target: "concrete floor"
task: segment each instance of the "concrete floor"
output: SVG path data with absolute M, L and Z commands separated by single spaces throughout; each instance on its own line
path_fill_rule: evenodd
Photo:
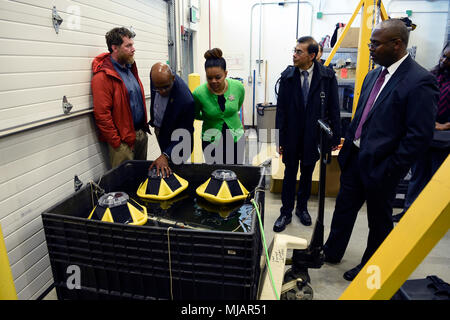
M 355 224 L 350 242 L 344 257 L 340 264 L 324 264 L 321 269 L 310 269 L 311 285 L 314 291 L 314 300 L 334 300 L 338 299 L 350 283 L 343 278 L 343 273 L 357 265 L 359 263 L 366 246 L 368 230 L 366 212 L 364 205 L 359 214 Z M 411 275 L 408 279 L 417 279 L 424 278 L 429 275 L 436 275 L 450 284 L 450 233 L 448 232 L 422 262 Z M 270 176 L 266 176 L 265 214 L 264 222 L 267 245 L 272 241 L 274 235 L 273 228 L 274 221 L 278 218 L 281 205 L 281 194 L 269 192 Z M 311 215 L 313 221 L 313 225 L 308 227 L 301 224 L 298 218 L 294 214 L 292 221 L 282 233 L 285 234 L 303 238 L 309 241 L 311 237 L 316 217 L 318 212 L 318 201 L 317 196 L 311 196 L 308 205 L 308 209 Z M 327 239 L 335 204 L 335 198 L 326 198 L 325 203 L 325 214 L 324 218 L 325 232 L 325 240 Z M 44 298 L 47 300 L 57 300 L 56 292 L 53 290 Z M 149 150 L 149 154 L 158 155 L 158 150 Z M 400 212 L 400 209 L 394 209 L 394 213 Z M 293 253 L 288 251 L 288 258 Z
M 364 205 L 357 218 L 350 242 L 343 259 L 340 264 L 329 264 L 325 263 L 321 269 L 310 269 L 311 285 L 314 291 L 314 300 L 337 300 L 350 283 L 343 278 L 343 273 L 357 265 L 360 261 L 366 245 L 368 231 L 365 205 Z M 417 279 L 424 278 L 429 275 L 436 275 L 450 284 L 450 232 L 447 233 L 411 275 L 409 279 Z M 307 227 L 300 223 L 299 218 L 294 215 L 292 221 L 282 233 L 303 238 L 309 241 L 313 232 L 314 222 L 317 216 L 318 210 L 318 201 L 317 196 L 312 196 L 307 206 L 313 221 L 313 225 Z M 275 221 L 278 218 L 281 205 L 281 195 L 272 193 L 266 190 L 265 217 L 265 235 L 268 242 L 272 241 L 274 233 L 272 228 Z M 326 198 L 325 203 L 324 223 L 325 227 L 325 241 L 328 235 L 335 203 L 335 198 Z M 402 211 L 398 209 L 394 209 L 394 213 Z

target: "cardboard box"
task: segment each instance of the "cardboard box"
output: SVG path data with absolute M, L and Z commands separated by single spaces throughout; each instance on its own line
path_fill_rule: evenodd
M 328 197 L 336 197 L 339 191 L 340 185 L 340 168 L 337 159 L 338 153 L 339 155 L 339 150 L 332 152 L 332 161 L 327 167 L 326 179 L 325 194 Z M 272 168 L 272 173 L 270 185 L 270 191 L 273 193 L 281 193 L 282 189 L 282 184 L 284 176 L 284 171 L 285 167 L 280 157 L 273 157 L 271 166 Z M 317 161 L 313 174 L 312 180 L 312 184 L 311 195 L 317 195 L 319 187 L 320 167 L 320 163 L 321 162 Z M 300 168 L 297 174 L 297 189 L 300 176 Z
M 360 28 L 349 28 L 346 35 L 341 43 L 340 48 L 357 48 L 359 43 L 359 32 Z M 344 29 L 344 27 L 338 29 L 337 37 L 338 41 Z

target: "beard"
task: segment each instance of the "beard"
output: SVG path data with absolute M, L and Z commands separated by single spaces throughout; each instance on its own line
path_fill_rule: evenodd
M 133 55 L 130 56 L 130 55 L 124 53 L 120 53 L 118 56 L 118 62 L 123 65 L 125 64 L 129 64 L 131 65 L 133 64 L 135 60 Z

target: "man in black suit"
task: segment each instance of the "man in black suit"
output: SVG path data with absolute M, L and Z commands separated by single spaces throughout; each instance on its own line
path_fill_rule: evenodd
M 416 63 L 407 52 L 409 32 L 404 23 L 396 18 L 380 22 L 372 32 L 369 45 L 371 58 L 381 66 L 369 72 L 364 80 L 356 112 L 346 134 L 345 141 L 338 158 L 341 169 L 340 190 L 337 197 L 329 237 L 324 246 L 325 262 L 340 263 L 348 244 L 357 215 L 364 202 L 366 202 L 369 231 L 367 245 L 360 264 L 344 273 L 344 278 L 349 281 L 353 280 L 393 228 L 392 215 L 392 203 L 395 196 L 395 190 L 400 178 L 404 176 L 421 152 L 426 150 L 432 139 L 437 102 L 439 93 L 436 80 L 433 75 Z
M 301 173 L 297 198 L 296 214 L 304 225 L 311 226 L 311 218 L 307 209 L 307 204 L 311 191 L 312 176 L 315 164 L 319 157 L 318 148 L 318 127 L 317 120 L 322 117 L 328 119 L 334 134 L 334 140 L 332 144 L 334 149 L 340 144 L 340 115 L 338 99 L 338 90 L 336 78 L 333 70 L 325 67 L 315 59 L 318 52 L 318 43 L 311 37 L 301 37 L 297 41 L 293 57 L 294 66 L 289 66 L 281 75 L 277 104 L 276 119 L 276 127 L 279 131 L 279 152 L 285 165 L 285 169 L 282 190 L 282 204 L 279 217 L 276 221 L 273 228 L 274 232 L 282 232 L 291 221 L 295 202 L 296 180 L 299 164 Z M 322 91 L 324 93 L 323 106 L 321 96 Z M 324 115 L 320 115 L 323 107 Z
M 173 73 L 168 65 L 160 62 L 153 64 L 150 74 L 151 88 L 150 125 L 155 128 L 155 133 L 161 150 L 161 154 L 152 164 L 149 169 L 156 167 L 158 173 L 164 177 L 169 175 L 172 172 L 169 165 L 169 161 L 173 160 L 173 157 L 177 157 L 178 162 L 185 162 L 189 157 L 193 148 L 193 125 L 195 113 L 195 105 L 193 97 L 188 87 L 180 77 Z M 183 142 L 189 143 L 190 148 L 180 148 L 183 152 L 181 159 L 179 154 L 172 154 L 176 145 Z M 178 131 L 173 138 L 173 132 L 178 129 L 185 129 L 182 132 Z M 183 138 L 189 140 L 184 142 Z

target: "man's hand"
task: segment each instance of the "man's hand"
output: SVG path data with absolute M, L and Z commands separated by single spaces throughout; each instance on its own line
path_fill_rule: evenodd
M 165 178 L 169 176 L 172 172 L 172 171 L 169 166 L 167 157 L 163 154 L 162 154 L 154 161 L 153 162 L 149 168 L 149 171 L 151 171 L 153 167 L 156 167 L 156 169 L 158 176 L 162 175 L 162 178 Z
M 339 149 L 339 145 L 334 145 L 336 146 L 332 146 L 331 149 L 333 151 L 335 151 Z
M 435 125 L 435 129 L 440 131 L 449 130 L 450 130 L 450 122 L 448 122 L 444 124 L 443 124 L 436 122 Z

